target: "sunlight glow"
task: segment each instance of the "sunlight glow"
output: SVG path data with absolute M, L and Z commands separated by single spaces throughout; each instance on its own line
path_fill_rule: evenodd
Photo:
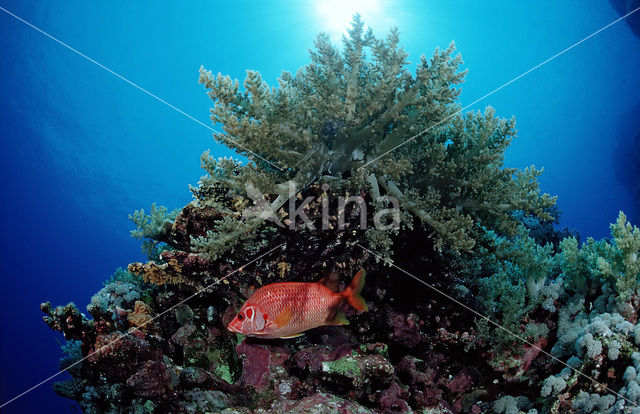
M 382 11 L 381 0 L 322 0 L 316 2 L 316 12 L 320 20 L 322 27 L 322 31 L 329 34 L 333 38 L 339 38 L 346 33 L 346 29 L 350 27 L 350 23 L 354 14 L 359 13 L 364 20 L 367 26 L 374 26 L 376 22 L 380 20 Z

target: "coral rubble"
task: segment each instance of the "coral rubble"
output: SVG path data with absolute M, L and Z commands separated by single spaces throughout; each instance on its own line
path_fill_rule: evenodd
M 283 73 L 276 88 L 269 87 L 257 72 L 249 71 L 243 84 L 201 69 L 199 78 L 213 100 L 212 121 L 221 123 L 226 131 L 215 138 L 249 158 L 249 163 L 203 155 L 201 164 L 207 173 L 193 189 L 194 200 L 176 213 L 153 204 L 149 215 L 140 209 L 130 216 L 150 261 L 120 268 L 88 304 L 89 319 L 71 303 L 57 308 L 43 303 L 44 321 L 67 339 L 60 364 L 72 377 L 53 386 L 58 394 L 75 400 L 86 413 L 283 413 L 406 413 L 623 412 L 640 404 L 640 324 L 638 320 L 640 232 L 621 212 L 609 240 L 579 242 L 576 233 L 554 231 L 555 198 L 540 192 L 535 167 L 520 170 L 503 167 L 504 152 L 515 133 L 515 121 L 498 118 L 490 107 L 482 113 L 459 113 L 457 86 L 465 75 L 453 46 L 420 60 L 413 75 L 395 29 L 384 39 L 376 38 L 356 15 L 341 52 L 323 34 L 317 38 L 310 63 L 295 74 Z M 324 326 L 290 340 L 261 340 L 243 337 L 224 329 L 242 304 L 259 286 L 282 281 L 314 282 L 323 277 L 336 288 L 363 266 L 370 276 L 362 291 L 370 310 L 361 314 L 345 308 L 350 326 Z M 391 263 L 417 276 L 434 290 L 396 270 Z

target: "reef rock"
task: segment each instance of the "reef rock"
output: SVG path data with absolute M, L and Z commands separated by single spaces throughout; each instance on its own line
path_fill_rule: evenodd
M 277 403 L 268 410 L 256 410 L 256 413 L 273 414 L 287 413 L 296 414 L 333 414 L 337 413 L 362 414 L 373 414 L 376 412 L 353 401 L 347 400 L 331 394 L 325 393 L 317 393 L 296 401 L 285 401 Z
M 127 386 L 131 388 L 136 396 L 144 398 L 157 398 L 172 390 L 173 386 L 176 381 L 176 377 L 164 363 L 160 361 L 147 361 L 135 374 L 128 378 L 126 382 Z

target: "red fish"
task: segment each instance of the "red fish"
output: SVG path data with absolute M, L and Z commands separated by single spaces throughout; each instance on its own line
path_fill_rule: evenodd
M 316 283 L 287 282 L 270 284 L 259 289 L 245 302 L 239 312 L 226 328 L 231 331 L 249 336 L 265 338 L 290 338 L 302 335 L 303 331 L 324 325 L 345 325 L 350 323 L 339 309 L 346 303 L 360 311 L 364 311 L 368 309 L 364 300 L 360 295 L 365 279 L 365 272 L 362 268 L 353 278 L 350 285 L 343 291 L 339 293 L 335 293 L 325 286 L 322 280 Z

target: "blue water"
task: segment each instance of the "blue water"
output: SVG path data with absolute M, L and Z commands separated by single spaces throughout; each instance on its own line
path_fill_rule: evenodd
M 198 183 L 200 154 L 209 147 L 216 156 L 232 154 L 212 140 L 209 130 L 0 10 L 0 174 L 4 185 L 0 207 L 0 335 L 0 402 L 4 402 L 56 372 L 60 338 L 41 321 L 40 303 L 49 299 L 56 305 L 73 301 L 82 309 L 115 268 L 143 258 L 138 242 L 129 237 L 128 213 L 157 201 L 174 209 L 191 201 L 188 185 Z M 339 10 L 349 1 L 341 1 L 324 12 L 311 3 L 294 1 L 246 2 L 115 2 L 55 1 L 25 2 L 0 0 L 0 5 L 208 125 L 209 100 L 197 81 L 199 65 L 243 80 L 246 69 L 258 69 L 271 84 L 283 69 L 293 71 L 308 62 L 308 52 L 317 33 L 328 30 L 337 40 L 353 9 Z M 473 106 L 477 110 L 491 104 L 502 117 L 516 116 L 519 133 L 507 154 L 507 166 L 524 167 L 532 164 L 547 169 L 541 179 L 543 191 L 559 195 L 558 204 L 563 213 L 561 225 L 577 228 L 583 236 L 604 237 L 621 208 L 638 223 L 638 204 L 630 189 L 639 178 L 633 167 L 633 136 L 640 131 L 640 41 L 622 21 Z M 465 106 L 619 17 L 606 0 L 582 2 L 564 1 L 513 2 L 506 1 L 380 2 L 377 10 L 360 9 L 366 22 L 381 36 L 393 25 L 400 26 L 402 43 L 415 64 L 420 54 L 430 55 L 436 46 L 445 47 L 454 39 L 469 71 L 460 100 Z M 75 403 L 56 396 L 48 382 L 2 409 L 2 413 L 70 412 Z

